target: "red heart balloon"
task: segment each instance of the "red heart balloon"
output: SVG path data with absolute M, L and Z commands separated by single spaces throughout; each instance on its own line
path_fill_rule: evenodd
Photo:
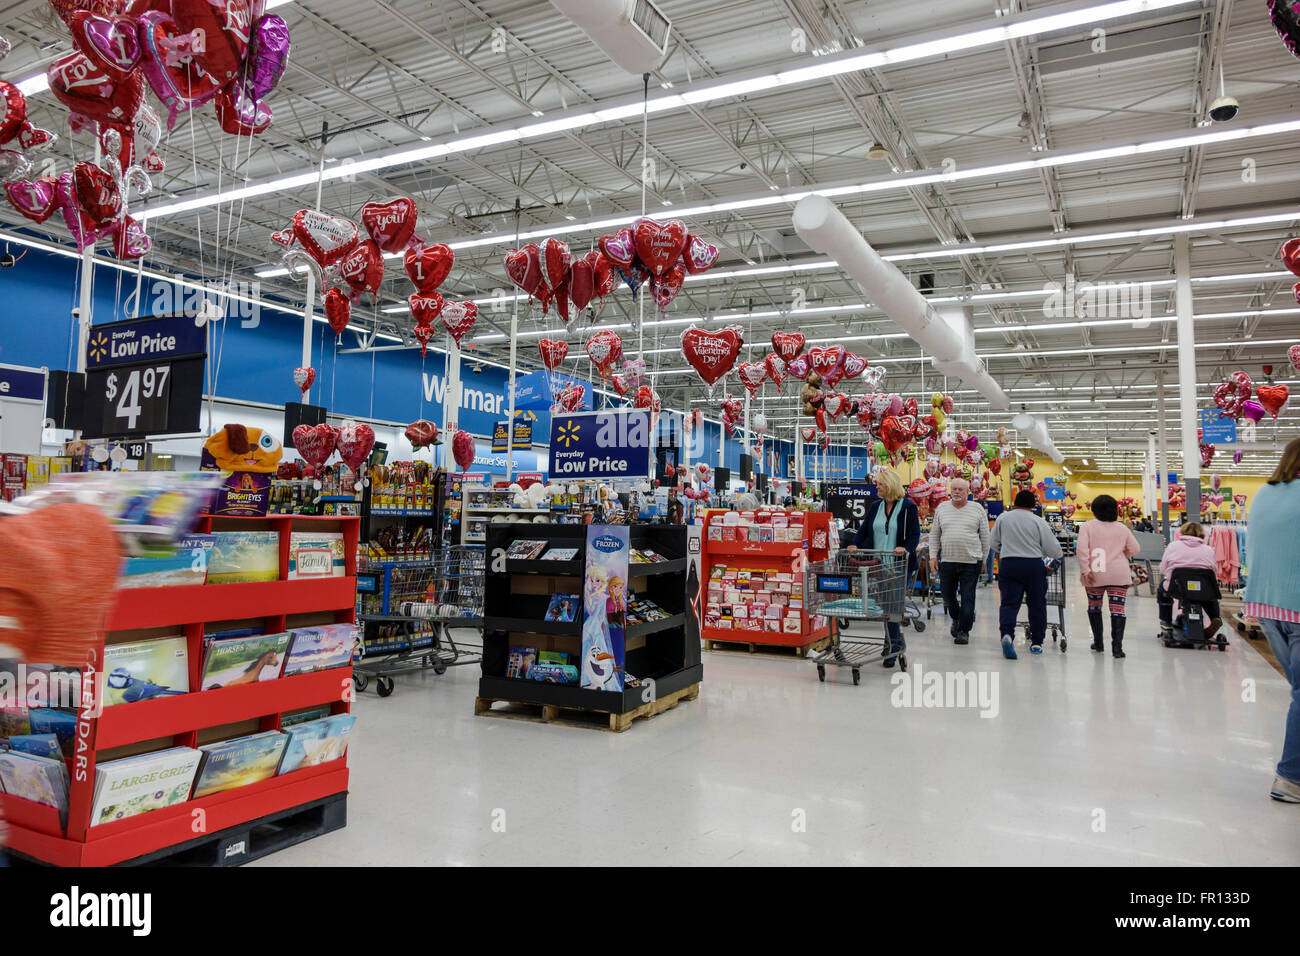
M 1260 384 L 1256 390 L 1256 395 L 1259 402 L 1271 415 L 1275 420 L 1289 397 L 1289 387 L 1283 384 Z
M 791 362 L 803 352 L 806 340 L 802 333 L 778 332 L 773 334 L 771 341 L 774 350 L 787 364 Z
M 663 276 L 678 263 L 686 243 L 687 231 L 685 225 L 677 219 L 662 223 L 644 217 L 633 224 L 633 236 L 637 256 L 655 278 Z
M 57 180 L 52 177 L 43 177 L 37 180 L 4 184 L 6 195 L 12 207 L 25 217 L 37 223 L 43 223 L 56 211 L 58 201 L 56 192 Z
M 26 96 L 13 84 L 0 79 L 0 144 L 7 143 L 20 133 L 27 119 L 27 111 Z
M 680 262 L 658 278 L 652 280 L 653 293 L 657 304 L 661 311 L 666 309 L 675 299 L 681 290 L 685 279 L 685 271 Z
M 123 260 L 137 260 L 148 254 L 152 248 L 152 240 L 144 231 L 143 227 L 134 218 L 127 216 L 114 232 L 113 239 L 113 250 L 116 257 Z
M 57 136 L 49 131 L 41 128 L 34 127 L 27 123 L 20 129 L 18 138 L 20 147 L 24 152 L 38 151 L 48 149 L 57 141 Z
M 68 22 L 74 45 L 78 50 L 86 55 L 96 66 L 114 76 L 120 76 L 134 69 L 140 59 L 141 51 L 136 21 L 128 16 L 106 16 L 85 11 L 78 11 L 72 15 Z
M 87 162 L 80 162 L 75 165 L 73 177 L 76 199 L 81 209 L 96 226 L 103 226 L 118 219 L 122 215 L 123 207 L 122 197 L 112 176 L 106 170 Z
M 597 242 L 597 247 L 612 265 L 627 269 L 631 266 L 637 254 L 633 233 L 630 228 L 624 228 L 613 234 L 600 237 Z
M 787 365 L 780 355 L 773 353 L 769 353 L 766 357 L 764 361 L 765 366 L 768 376 L 775 385 L 781 387 L 788 376 Z
M 386 202 L 370 202 L 363 206 L 361 212 L 362 223 L 373 241 L 382 252 L 397 253 L 408 247 L 412 241 L 418 221 L 418 207 L 412 198 L 400 197 Z
M 649 385 L 642 385 L 638 389 L 634 398 L 634 407 L 640 409 L 647 409 L 656 413 L 660 412 L 662 407 L 660 398 Z
M 439 292 L 425 293 L 416 292 L 408 297 L 408 304 L 417 327 L 431 327 L 444 305 L 443 298 Z
M 682 333 L 681 346 L 684 357 L 710 388 L 733 368 L 743 345 L 743 337 L 737 326 L 714 331 L 693 326 Z
M 1280 257 L 1285 267 L 1295 275 L 1300 276 L 1300 236 L 1288 240 L 1281 246 Z
M 553 371 L 562 364 L 567 357 L 569 350 L 569 346 L 565 341 L 543 338 L 538 343 L 539 351 L 542 361 L 547 369 Z
M 273 119 L 272 109 L 265 102 L 254 97 L 241 87 L 238 81 L 232 81 L 227 87 L 218 92 L 215 98 L 215 110 L 218 121 L 223 131 L 230 135 L 249 136 L 259 134 L 269 128 Z
M 248 48 L 252 25 L 252 18 L 247 0 L 172 0 L 171 7 L 172 16 L 180 31 L 203 39 L 192 47 L 194 59 L 199 68 L 223 85 L 235 78 L 243 63 Z
M 422 357 L 427 356 L 427 345 L 436 333 L 434 329 L 431 325 L 417 325 L 413 330 L 414 337 L 420 342 Z
M 324 311 L 329 324 L 336 334 L 336 344 L 341 341 L 341 334 L 347 327 L 350 321 L 351 305 L 347 295 L 339 288 L 331 288 L 324 294 Z
M 808 355 L 810 369 L 820 375 L 827 386 L 834 386 L 843 376 L 843 368 L 847 353 L 846 349 L 842 344 L 824 347 L 816 347 L 810 350 Z
M 595 280 L 595 293 L 603 302 L 606 296 L 613 293 L 618 287 L 620 279 L 609 259 L 602 253 L 597 256 L 593 265 Z
M 292 437 L 294 446 L 303 459 L 318 470 L 335 450 L 339 436 L 339 429 L 327 422 L 315 426 L 299 425 L 293 430 Z
M 866 359 L 862 358 L 854 353 L 848 352 L 846 355 L 843 368 L 844 378 L 853 379 L 861 375 L 867 367 L 868 363 Z M 915 414 L 915 399 L 910 399 L 913 405 L 913 414 Z
M 738 376 L 742 384 L 753 398 L 768 378 L 768 370 L 766 364 L 761 362 L 744 362 L 737 367 Z
M 540 263 L 540 248 L 534 243 L 530 243 L 505 255 L 504 262 L 508 276 L 519 289 L 531 298 L 536 297 L 541 286 L 542 278 Z
M 549 238 L 542 244 L 540 260 L 543 281 L 552 290 L 558 289 L 568 278 L 573 261 L 571 250 L 567 244 L 555 238 Z
M 364 293 L 377 294 L 383 282 L 385 271 L 385 263 L 379 246 L 370 238 L 360 242 L 356 246 L 339 264 L 340 275 L 350 286 L 355 296 L 359 296 Z
M 706 242 L 697 236 L 692 234 L 687 237 L 685 249 L 683 253 L 683 263 L 686 270 L 692 274 L 700 274 L 711 268 L 716 262 L 719 256 L 719 251 L 716 246 Z
M 340 428 L 336 446 L 339 456 L 348 467 L 359 476 L 361 470 L 375 445 L 375 433 L 369 424 L 348 421 Z
M 350 253 L 359 240 L 359 231 L 355 223 L 343 218 L 312 210 L 299 210 L 293 218 L 293 235 L 315 262 L 323 268 L 334 265 Z
M 585 390 L 579 383 L 571 383 L 557 395 L 553 409 L 573 414 L 581 410 L 585 404 Z
M 462 472 L 472 465 L 475 457 L 475 451 L 473 437 L 467 432 L 459 429 L 454 435 L 452 441 L 452 449 L 453 457 Z
M 600 372 L 603 377 L 608 375 L 610 367 L 622 358 L 622 345 L 621 338 L 613 330 L 605 329 L 591 336 L 586 343 L 585 349 L 593 364 Z
M 427 293 L 435 291 L 449 275 L 455 259 L 454 253 L 446 244 L 439 243 L 406 250 L 404 260 L 405 269 L 409 278 L 419 291 Z
M 143 100 L 144 79 L 139 70 L 134 70 L 114 80 L 81 52 L 73 52 L 57 59 L 46 70 L 51 93 L 74 113 L 111 125 L 124 126 L 132 122 Z
M 593 264 L 585 258 L 573 262 L 570 268 L 569 285 L 569 296 L 574 305 L 581 311 L 587 307 L 594 297 L 596 292 L 595 283 L 595 276 Z
M 440 315 L 444 327 L 459 346 L 464 335 L 468 333 L 475 325 L 478 313 L 478 308 L 476 302 L 468 301 L 448 301 L 443 304 Z

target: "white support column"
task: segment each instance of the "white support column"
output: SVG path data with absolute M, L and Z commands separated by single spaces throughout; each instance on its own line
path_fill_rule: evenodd
M 1198 520 L 1200 512 L 1200 481 L 1201 471 L 1198 436 L 1198 416 L 1196 390 L 1196 366 L 1192 292 L 1190 282 L 1190 238 L 1185 232 L 1175 236 L 1175 260 L 1177 335 L 1180 399 L 1180 428 L 1187 499 L 1187 513 L 1191 520 Z
M 1148 444 L 1146 468 L 1144 470 L 1144 513 L 1156 524 L 1159 520 L 1159 508 L 1156 491 L 1157 485 L 1158 466 L 1156 452 L 1156 439 L 1154 431 L 1148 433 Z
M 316 282 L 315 273 L 308 268 L 303 323 L 301 362 L 301 368 L 312 368 L 312 332 L 314 321 L 314 309 L 316 290 Z M 309 404 L 310 388 L 303 390 L 302 400 L 304 404 Z
M 461 404 L 460 371 L 460 349 L 451 337 L 447 336 L 448 347 L 445 358 L 444 377 L 445 381 L 443 410 L 444 460 L 446 467 L 450 468 L 454 460 L 451 455 L 451 442 L 458 428 L 458 417 Z
M 752 454 L 750 447 L 751 438 L 750 425 L 751 397 L 748 389 L 746 388 L 743 413 L 744 417 L 742 436 L 742 444 L 741 455 Z M 756 475 L 758 464 L 756 460 L 751 467 L 751 476 Z M 752 489 L 754 482 L 752 476 L 749 483 Z
M 1156 475 L 1159 494 L 1159 510 L 1158 521 L 1161 532 L 1168 540 L 1169 530 L 1169 485 L 1168 428 L 1164 387 L 1164 373 L 1158 371 L 1156 375 L 1157 395 L 1157 428 L 1158 450 Z
M 516 410 L 515 397 L 517 346 L 518 307 L 517 300 L 511 317 L 510 330 L 510 353 L 508 383 L 507 458 L 507 466 L 506 479 L 507 484 L 513 481 L 514 469 L 514 435 Z

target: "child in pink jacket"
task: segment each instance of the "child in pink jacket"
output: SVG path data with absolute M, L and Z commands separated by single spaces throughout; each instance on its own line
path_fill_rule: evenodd
M 1126 620 L 1126 596 L 1132 580 L 1129 558 L 1139 553 L 1140 546 L 1130 529 L 1118 521 L 1118 503 L 1110 495 L 1100 495 L 1092 502 L 1093 519 L 1083 524 L 1078 533 L 1077 551 L 1081 580 L 1088 596 L 1088 616 L 1094 639 L 1090 649 L 1099 652 L 1104 651 L 1104 633 L 1102 611 L 1103 598 L 1108 596 L 1111 621 L 1112 651 L 1114 658 L 1124 658 L 1123 639 Z
M 1216 552 L 1205 540 L 1205 529 L 1197 522 L 1187 522 L 1180 528 L 1180 536 L 1167 546 L 1160 567 L 1162 580 L 1157 596 L 1160 623 L 1163 629 L 1172 628 L 1172 599 L 1168 593 L 1173 571 L 1182 568 L 1201 568 L 1216 572 Z M 1219 614 L 1219 606 L 1217 602 L 1206 602 L 1204 606 L 1211 619 L 1205 630 L 1206 639 L 1215 634 L 1222 624 Z

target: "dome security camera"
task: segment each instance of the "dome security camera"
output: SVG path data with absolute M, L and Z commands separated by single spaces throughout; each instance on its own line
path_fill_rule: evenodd
M 1232 120 L 1237 114 L 1239 110 L 1239 102 L 1233 97 L 1224 95 L 1217 98 L 1210 104 L 1209 113 L 1212 120 L 1216 122 L 1226 122 Z

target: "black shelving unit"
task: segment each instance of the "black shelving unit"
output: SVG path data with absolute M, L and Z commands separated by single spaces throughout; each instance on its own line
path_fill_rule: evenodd
M 484 645 L 479 692 L 480 702 L 506 702 L 625 715 L 646 707 L 646 684 L 625 687 L 623 691 L 602 691 L 505 676 L 511 645 L 570 653 L 575 661 L 581 660 L 581 619 L 568 623 L 543 620 L 552 593 L 582 594 L 588 525 L 552 524 L 495 524 L 488 527 L 486 546 Z M 625 633 L 625 670 L 643 681 L 653 679 L 656 699 L 662 699 L 702 682 L 700 642 L 688 638 L 685 625 L 686 611 L 687 535 L 683 526 L 633 525 L 630 529 L 630 547 L 651 550 L 670 560 L 629 566 L 630 589 L 638 599 L 648 599 L 670 614 L 668 619 L 629 625 Z M 494 561 L 492 555 L 505 553 L 516 539 L 546 540 L 549 547 L 578 548 L 579 557 L 571 561 L 523 560 Z

